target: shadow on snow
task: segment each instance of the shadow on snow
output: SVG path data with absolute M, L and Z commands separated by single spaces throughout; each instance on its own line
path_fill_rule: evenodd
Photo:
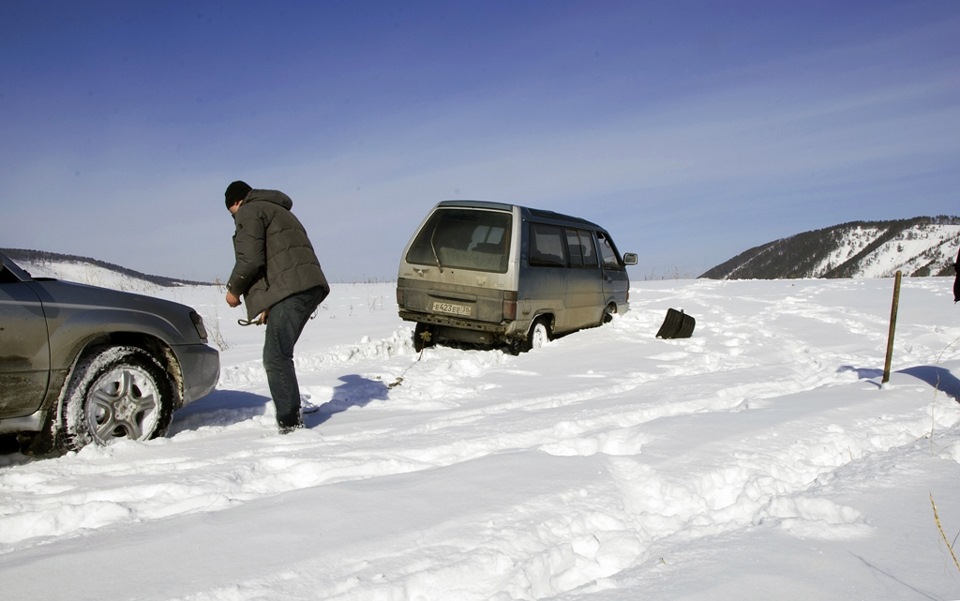
M 212 426 L 226 427 L 261 416 L 270 411 L 271 397 L 258 394 L 233 390 L 217 390 L 176 412 L 168 436 L 181 432 Z M 388 386 L 382 381 L 370 379 L 354 374 L 339 377 L 342 383 L 335 387 L 332 399 L 320 405 L 318 411 L 304 416 L 305 427 L 311 428 L 327 421 L 334 415 L 354 407 L 364 407 L 372 401 L 388 399 Z
M 912 376 L 928 384 L 932 387 L 946 394 L 956 400 L 960 400 L 960 380 L 948 370 L 944 368 L 935 366 L 916 366 L 898 371 Z
M 310 428 L 322 424 L 327 421 L 334 415 L 354 407 L 363 407 L 376 400 L 387 400 L 389 388 L 383 381 L 370 379 L 356 374 L 350 374 L 338 378 L 342 383 L 335 387 L 332 399 L 320 405 L 319 411 L 305 416 L 305 427 Z
M 947 369 L 936 366 L 923 365 L 925 366 L 915 366 L 903 369 L 896 372 L 908 375 L 924 382 L 933 388 L 949 396 L 955 400 L 960 402 L 960 380 Z M 840 367 L 839 372 L 854 371 L 859 379 L 882 379 L 883 370 L 871 368 L 859 368 L 852 366 L 847 365 Z
M 243 391 L 229 390 L 216 390 L 201 399 L 190 404 L 176 412 L 168 434 L 170 436 L 183 431 L 195 430 L 207 426 L 230 426 L 263 415 L 267 410 L 267 406 L 271 401 L 270 397 Z

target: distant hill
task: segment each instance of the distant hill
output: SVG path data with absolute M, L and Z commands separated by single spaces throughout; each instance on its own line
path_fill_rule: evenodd
M 133 280 L 142 281 L 161 287 L 172 287 L 202 285 L 209 285 L 209 282 L 200 282 L 146 274 L 92 258 L 42 251 L 19 249 L 0 249 L 5 254 L 35 277 L 48 277 L 97 285 L 102 285 L 106 273 L 117 274 Z
M 900 271 L 906 276 L 954 276 L 954 266 L 960 244 L 960 216 L 939 216 L 890 221 L 857 221 L 799 234 L 752 248 L 705 272 L 699 277 L 713 279 L 859 278 L 889 277 Z

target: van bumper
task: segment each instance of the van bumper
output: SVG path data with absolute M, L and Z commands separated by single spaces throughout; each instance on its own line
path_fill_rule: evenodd
M 474 344 L 498 344 L 508 341 L 517 331 L 517 321 L 496 323 L 480 322 L 453 317 L 409 311 L 400 309 L 399 316 L 404 320 L 428 325 L 436 338 Z

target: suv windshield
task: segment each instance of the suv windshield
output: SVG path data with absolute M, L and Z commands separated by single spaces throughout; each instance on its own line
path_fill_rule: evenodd
M 483 210 L 450 208 L 436 210 L 416 237 L 406 257 L 407 263 L 437 265 L 442 269 L 455 268 L 506 273 L 511 240 L 507 234 L 511 231 L 512 217 L 510 213 Z

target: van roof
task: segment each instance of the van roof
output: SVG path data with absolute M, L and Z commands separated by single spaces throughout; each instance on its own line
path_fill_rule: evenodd
M 563 214 L 552 211 L 527 207 L 519 205 L 489 201 L 471 200 L 446 200 L 438 203 L 437 208 L 455 207 L 489 209 L 507 211 L 511 211 L 515 207 L 520 210 L 522 217 L 527 218 L 535 217 L 542 219 L 573 222 L 602 230 L 603 228 L 594 223 L 584 219 Z

